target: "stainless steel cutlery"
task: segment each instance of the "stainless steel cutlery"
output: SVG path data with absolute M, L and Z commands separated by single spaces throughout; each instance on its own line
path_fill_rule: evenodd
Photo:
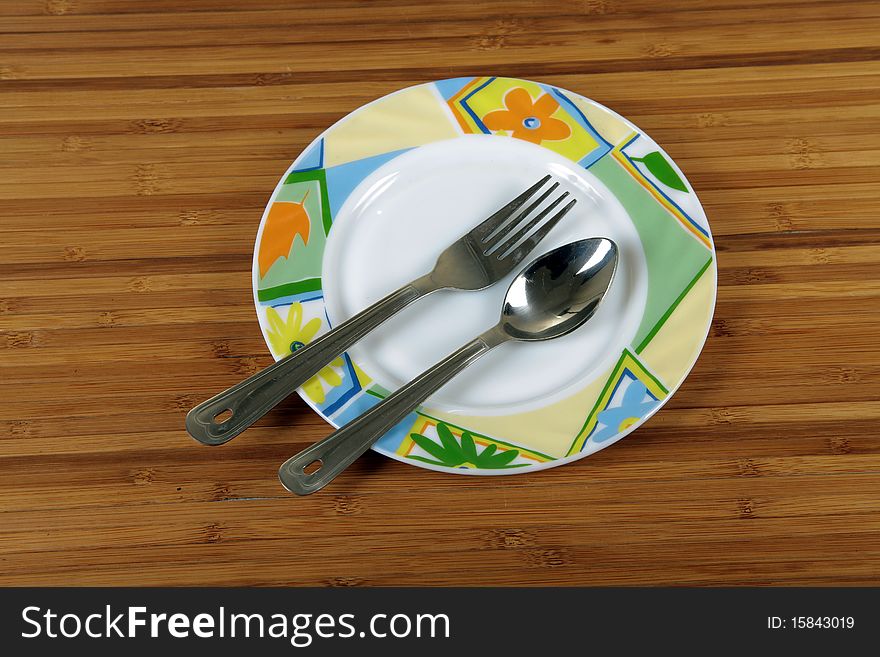
M 245 380 L 193 408 L 186 417 L 186 428 L 192 437 L 206 445 L 220 445 L 237 436 L 377 326 L 416 300 L 440 289 L 479 290 L 498 282 L 520 264 L 524 259 L 577 202 L 573 199 L 559 207 L 570 193 L 564 192 L 550 198 L 559 186 L 558 181 L 548 186 L 549 174 L 536 183 L 449 246 L 440 254 L 432 271 L 395 291 L 312 342 Z
M 208 445 L 221 445 L 238 435 L 376 327 L 415 301 L 439 289 L 478 290 L 491 286 L 513 271 L 575 205 L 568 192 L 555 193 L 560 184 L 547 175 L 443 250 L 431 271 L 410 282 L 303 347 L 256 374 L 193 408 L 186 417 L 186 430 L 197 440 Z M 618 265 L 618 246 L 607 238 L 591 238 L 568 243 L 534 260 L 515 277 L 507 290 L 499 322 L 337 431 L 287 460 L 279 469 L 279 478 L 287 490 L 303 496 L 322 489 L 380 438 L 452 378 L 489 351 L 508 341 L 544 341 L 571 333 L 591 318 L 609 289 Z
M 572 332 L 592 317 L 611 284 L 617 266 L 618 251 L 614 242 L 603 237 L 573 242 L 548 252 L 527 266 L 512 282 L 505 297 L 499 322 L 369 410 L 324 439 L 287 460 L 279 471 L 279 478 L 286 489 L 300 495 L 310 494 L 324 487 L 386 433 L 453 377 L 490 350 L 508 341 L 541 341 L 556 338 Z

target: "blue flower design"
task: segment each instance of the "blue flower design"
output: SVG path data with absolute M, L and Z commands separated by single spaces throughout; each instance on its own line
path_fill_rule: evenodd
M 590 437 L 591 442 L 601 443 L 612 438 L 631 425 L 634 421 L 642 418 L 655 408 L 659 402 L 641 381 L 634 378 L 623 394 L 623 397 L 619 405 L 612 408 L 607 408 L 598 414 L 596 427 Z

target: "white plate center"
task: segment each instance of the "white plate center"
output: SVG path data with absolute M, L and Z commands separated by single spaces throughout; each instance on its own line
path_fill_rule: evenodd
M 635 335 L 646 302 L 647 270 L 643 251 L 635 228 L 621 204 L 591 172 L 548 150 L 517 139 L 492 136 L 470 136 L 419 147 L 390 161 L 365 179 L 354 191 L 335 217 L 323 260 L 323 288 L 329 321 L 335 326 L 402 285 L 430 271 L 440 251 L 548 172 L 579 202 L 527 259 L 503 280 L 488 289 L 475 292 L 439 291 L 412 304 L 348 351 L 353 360 L 382 387 L 393 391 L 497 322 L 508 284 L 527 262 L 556 247 L 578 239 L 601 236 L 615 240 L 620 252 L 619 269 L 608 295 L 590 322 L 568 336 L 540 343 L 508 343 L 487 354 L 430 398 L 426 407 L 475 415 L 505 414 L 541 407 L 582 387 L 612 365 Z

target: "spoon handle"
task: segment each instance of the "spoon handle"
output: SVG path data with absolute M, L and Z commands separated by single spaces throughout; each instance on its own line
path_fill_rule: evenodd
M 422 402 L 470 364 L 503 341 L 496 332 L 490 330 L 472 341 L 411 381 L 377 405 L 339 429 L 329 436 L 287 460 L 279 470 L 279 478 L 286 489 L 299 495 L 308 495 L 324 487 L 368 449 L 374 443 L 418 407 Z M 309 474 L 304 471 L 306 467 L 317 462 L 320 466 Z
M 387 319 L 414 301 L 436 289 L 427 279 L 419 279 L 394 292 L 317 339 L 256 374 L 194 407 L 186 417 L 186 429 L 197 441 L 209 445 L 220 445 L 237 436 L 319 372 L 322 368 Z M 224 414 L 230 415 L 222 420 Z

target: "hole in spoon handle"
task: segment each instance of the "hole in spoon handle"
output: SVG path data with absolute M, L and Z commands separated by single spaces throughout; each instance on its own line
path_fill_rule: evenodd
M 458 350 L 366 412 L 353 420 L 326 438 L 287 460 L 279 469 L 279 478 L 286 489 L 298 495 L 307 495 L 324 487 L 390 430 L 403 421 L 412 422 L 407 417 L 426 399 L 463 369 L 500 342 L 496 339 L 488 340 L 484 334 Z M 305 473 L 305 468 L 316 461 L 320 461 L 323 465 L 311 474 Z
M 279 470 L 279 479 L 287 490 L 298 495 L 307 495 L 319 490 L 328 484 L 371 446 L 372 442 L 363 441 L 359 444 L 352 442 L 350 432 L 337 432 L 286 461 Z

